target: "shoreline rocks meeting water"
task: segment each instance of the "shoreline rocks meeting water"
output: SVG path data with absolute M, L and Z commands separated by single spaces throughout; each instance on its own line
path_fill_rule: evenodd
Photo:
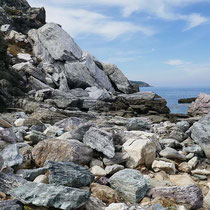
M 62 27 L 55 23 L 45 23 L 45 13 L 43 8 L 31 8 L 25 0 L 9 1 L 0 0 L 0 29 L 0 109 L 1 113 L 0 120 L 0 209 L 31 210 L 61 209 L 96 210 L 127 210 L 178 209 L 210 209 L 210 121 L 209 96 L 201 94 L 191 106 L 189 113 L 185 118 L 170 113 L 165 99 L 152 92 L 139 92 L 139 88 L 133 85 L 129 81 L 116 65 L 103 63 L 87 52 L 82 50 L 71 37 Z M 17 18 L 21 19 L 21 26 L 17 22 Z

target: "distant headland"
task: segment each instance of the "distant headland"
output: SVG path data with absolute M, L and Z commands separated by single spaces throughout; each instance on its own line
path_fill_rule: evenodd
M 129 81 L 133 84 L 138 84 L 140 88 L 141 87 L 153 87 L 151 85 L 142 81 L 131 81 L 131 80 Z

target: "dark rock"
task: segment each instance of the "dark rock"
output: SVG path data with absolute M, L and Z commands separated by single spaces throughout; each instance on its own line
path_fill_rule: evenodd
M 202 207 L 203 205 L 203 198 L 202 191 L 195 185 L 187 185 L 189 186 L 178 187 L 180 186 L 170 187 L 166 187 L 154 188 L 151 190 L 151 194 L 153 198 L 158 197 L 174 198 L 175 199 L 177 203 L 189 204 L 190 205 L 192 209 L 198 209 Z
M 17 200 L 8 200 L 4 201 L 0 201 L 0 209 L 3 210 L 22 210 L 23 208 L 23 204 Z
M 23 177 L 23 178 L 29 181 L 34 181 L 34 180 L 37 176 L 45 174 L 48 170 L 49 169 L 45 167 L 45 168 L 30 169 L 26 169 L 20 170 L 16 173 L 20 175 Z
M 116 164 L 120 164 L 124 163 L 128 160 L 129 156 L 127 153 L 123 152 L 116 152 L 114 157 L 112 158 L 103 158 L 103 161 L 106 166 L 108 166 Z
M 49 175 L 49 183 L 52 184 L 63 185 L 71 187 L 75 187 L 77 188 L 85 186 L 89 186 L 94 179 L 94 175 L 87 169 L 83 167 L 72 162 L 61 162 L 47 161 L 49 162 L 45 163 L 45 167 L 49 169 L 50 174 Z
M 12 189 L 20 186 L 27 182 L 27 181 L 19 176 L 11 174 L 7 174 L 3 173 L 0 172 L 0 192 L 2 192 L 6 194 L 9 194 L 9 191 Z
M 195 101 L 196 99 L 196 97 L 192 97 L 194 98 L 186 98 L 180 99 L 179 98 L 178 103 L 185 103 L 189 104 Z
M 147 122 L 143 120 L 139 119 L 134 119 L 136 118 L 132 119 L 128 122 L 128 123 L 126 127 L 128 131 L 137 130 L 143 131 L 147 131 L 151 129 L 151 125 Z
M 36 183 L 30 183 L 30 182 L 10 191 L 11 195 L 16 198 L 20 201 L 26 204 L 32 204 L 37 206 L 52 207 L 62 209 L 69 209 L 69 210 L 78 208 L 86 203 L 88 199 L 90 194 L 89 191 L 85 190 L 81 190 L 79 189 L 62 186 L 58 186 L 50 184 Z
M 5 128 L 4 130 L 0 130 L 0 139 L 9 143 L 15 143 L 17 142 L 17 138 L 15 134 L 11 128 Z
M 114 174 L 109 180 L 109 182 L 112 188 L 116 190 L 119 194 L 121 196 L 127 201 L 131 203 L 137 203 L 141 201 L 141 200 L 147 192 L 147 191 L 149 187 L 149 183 L 138 170 L 128 169 L 124 169 Z

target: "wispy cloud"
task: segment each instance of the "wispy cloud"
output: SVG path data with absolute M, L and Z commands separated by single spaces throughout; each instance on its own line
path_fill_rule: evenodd
M 150 36 L 156 32 L 149 27 L 147 27 L 142 25 L 138 25 L 127 21 L 119 21 L 115 20 L 111 17 L 95 12 L 90 11 L 83 9 L 72 9 L 58 8 L 47 6 L 47 18 L 48 22 L 56 22 L 62 25 L 65 30 L 66 30 L 74 37 L 81 35 L 95 34 L 100 35 L 110 40 L 116 39 L 118 37 L 125 34 L 130 34 L 138 32 Z
M 182 60 L 176 59 L 172 59 L 167 61 L 166 61 L 163 63 L 173 66 L 178 66 L 188 64 L 190 63 Z

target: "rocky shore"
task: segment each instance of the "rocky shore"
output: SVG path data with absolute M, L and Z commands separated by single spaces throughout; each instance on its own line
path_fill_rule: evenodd
M 180 210 L 197 209 L 210 209 L 210 124 L 209 95 L 200 95 L 192 105 L 185 119 L 171 114 L 166 104 L 166 100 L 152 92 L 139 92 L 139 88 L 132 85 L 117 66 L 113 64 L 102 63 L 86 51 L 82 50 L 68 34 L 57 23 L 45 23 L 45 13 L 44 8 L 32 8 L 25 0 L 11 1 L 0 0 L 0 73 L 0 185 L 0 210 L 43 210 L 47 209 L 110 210 L 153 210 L 176 209 Z

